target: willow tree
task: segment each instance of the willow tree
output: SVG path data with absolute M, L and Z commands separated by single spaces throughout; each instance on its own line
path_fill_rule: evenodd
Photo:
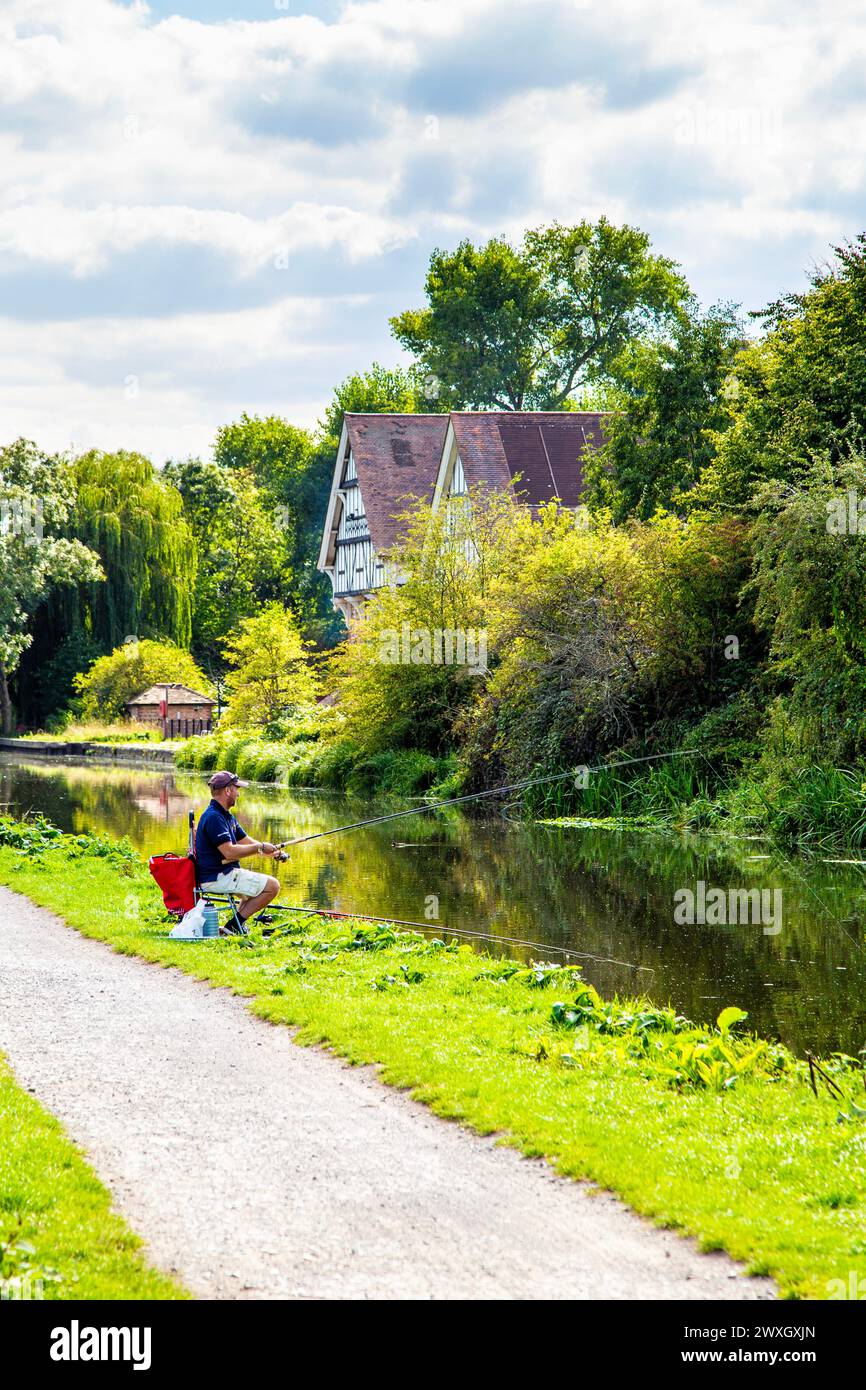
M 39 723 L 66 706 L 73 695 L 73 676 L 129 637 L 166 638 L 187 648 L 191 632 L 192 593 L 196 575 L 196 548 L 176 489 L 141 455 L 124 452 L 110 454 L 93 451 L 75 460 L 71 469 L 73 501 L 62 535 L 88 545 L 100 558 L 106 582 L 54 593 L 30 622 L 31 645 L 22 660 L 16 683 L 16 699 L 28 723 Z
M 130 452 L 105 453 L 93 450 L 75 460 L 77 495 L 73 521 L 74 536 L 99 555 L 107 583 L 87 586 L 81 595 L 80 622 L 102 650 L 112 650 L 130 636 L 164 637 L 185 648 L 191 640 L 192 597 L 198 560 L 193 535 L 184 517 L 181 499 L 175 488 L 165 483 L 145 456 Z

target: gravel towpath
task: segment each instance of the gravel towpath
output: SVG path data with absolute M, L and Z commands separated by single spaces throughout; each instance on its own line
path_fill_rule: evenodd
M 549 1167 L 437 1118 L 415 1101 L 379 1082 L 372 1068 L 351 1068 L 324 1050 L 297 1047 L 289 1029 L 257 1020 L 239 999 L 180 973 L 124 956 L 80 935 L 26 899 L 0 887 L 0 1042 L 20 1082 L 62 1121 L 113 1194 L 116 1206 L 146 1242 L 152 1263 L 178 1273 L 193 1294 L 205 1298 L 767 1299 L 775 1296 L 770 1281 L 746 1278 L 726 1256 L 700 1254 L 691 1242 L 655 1229 L 611 1197 L 555 1175 Z

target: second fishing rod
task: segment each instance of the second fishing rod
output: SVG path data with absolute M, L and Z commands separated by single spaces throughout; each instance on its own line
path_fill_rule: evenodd
M 283 842 L 277 848 L 281 849 L 306 843 L 333 835 L 367 827 L 406 817 L 522 791 L 541 785 L 574 778 L 578 776 L 669 758 L 694 756 L 697 750 L 677 750 L 672 752 L 619 760 L 532 778 L 479 792 L 425 803 L 408 809 L 368 818 Z

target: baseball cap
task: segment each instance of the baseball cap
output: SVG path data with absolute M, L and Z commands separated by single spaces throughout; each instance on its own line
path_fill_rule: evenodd
M 222 790 L 229 786 L 248 787 L 248 782 L 240 780 L 236 774 L 226 770 L 215 772 L 208 780 L 209 787 L 213 790 Z

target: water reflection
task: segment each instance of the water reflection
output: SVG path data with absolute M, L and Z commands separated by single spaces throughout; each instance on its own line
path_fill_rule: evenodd
M 599 831 L 568 831 L 517 825 L 488 815 L 482 819 L 452 811 L 393 822 L 300 846 L 279 873 L 284 885 L 281 901 L 419 920 L 438 902 L 439 925 L 495 933 L 504 951 L 527 952 L 506 940 L 518 937 L 538 944 L 537 955 L 554 946 L 582 952 L 587 977 L 605 994 L 643 989 L 700 1021 L 714 1018 L 722 1006 L 734 1003 L 748 1010 L 754 1027 L 799 1049 L 856 1051 L 866 1043 L 866 999 L 864 995 L 864 869 L 861 865 L 780 861 L 754 842 L 718 843 L 705 839 Z M 143 853 L 185 849 L 187 811 L 201 811 L 209 798 L 202 776 L 34 759 L 22 767 L 0 757 L 0 801 L 41 811 L 65 829 L 127 834 Z M 370 802 L 256 786 L 243 792 L 238 816 L 252 833 L 282 841 L 376 813 Z M 778 935 L 766 934 L 760 925 L 676 925 L 673 914 L 673 893 L 700 880 L 719 886 L 782 888 L 784 923 Z

